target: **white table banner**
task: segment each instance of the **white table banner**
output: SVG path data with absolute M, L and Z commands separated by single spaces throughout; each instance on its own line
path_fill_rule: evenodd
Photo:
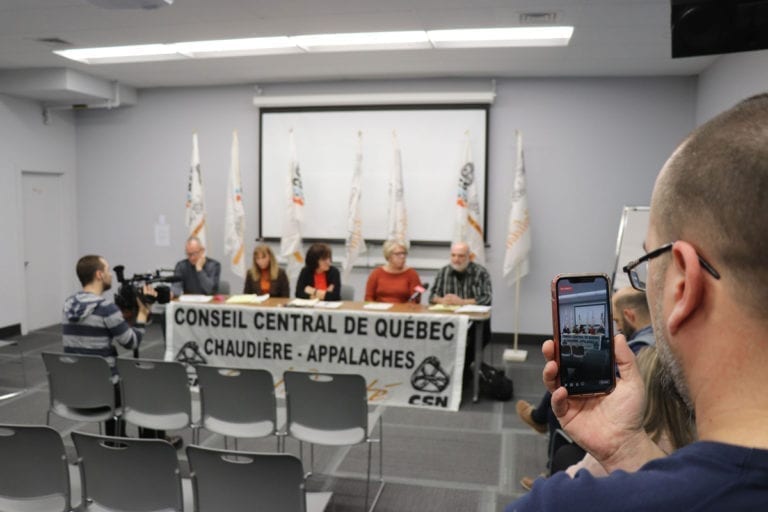
M 463 315 L 315 309 L 204 304 L 183 304 L 169 303 L 166 313 L 166 360 L 179 360 L 193 365 L 199 363 L 217 366 L 267 369 L 273 374 L 278 396 L 283 396 L 282 375 L 285 370 L 361 374 L 367 381 L 370 402 L 389 405 L 436 408 L 456 411 L 460 406 L 468 319 Z

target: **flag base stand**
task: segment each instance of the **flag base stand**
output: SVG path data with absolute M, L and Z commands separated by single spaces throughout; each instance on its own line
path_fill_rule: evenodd
M 505 362 L 524 362 L 527 358 L 527 350 L 511 349 L 505 349 L 503 354 L 503 358 Z

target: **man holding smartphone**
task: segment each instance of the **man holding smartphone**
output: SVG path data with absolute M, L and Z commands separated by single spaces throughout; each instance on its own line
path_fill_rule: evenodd
M 566 389 L 557 385 L 558 368 L 551 339 L 542 346 L 547 361 L 542 378 L 552 393 L 552 408 L 567 433 L 598 460 L 610 476 L 597 478 L 582 470 L 572 479 L 563 472 L 536 482 L 531 492 L 505 508 L 506 512 L 588 510 L 655 511 L 763 511 L 768 503 L 768 393 L 764 392 L 768 362 L 768 246 L 764 229 L 768 224 L 768 94 L 750 98 L 698 128 L 676 149 L 658 176 L 653 193 L 644 256 L 624 267 L 634 288 L 647 291 L 656 343 L 663 368 L 695 416 L 699 440 L 667 456 L 643 430 L 644 387 L 631 350 L 622 334 L 615 338 L 615 355 L 620 376 L 612 393 L 588 398 L 569 397 Z

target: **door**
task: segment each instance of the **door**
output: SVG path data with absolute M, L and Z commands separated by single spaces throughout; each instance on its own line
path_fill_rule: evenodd
M 60 323 L 62 307 L 65 296 L 63 289 L 62 235 L 63 221 L 62 195 L 64 191 L 62 174 L 50 173 L 22 172 L 23 201 L 24 255 L 26 293 L 26 309 L 27 329 L 32 330 Z

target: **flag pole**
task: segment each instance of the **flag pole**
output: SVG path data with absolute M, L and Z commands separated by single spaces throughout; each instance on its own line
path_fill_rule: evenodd
M 524 362 L 527 358 L 527 350 L 519 350 L 518 346 L 519 330 L 520 282 L 520 264 L 516 268 L 515 296 L 514 321 L 515 326 L 514 333 L 513 349 L 505 349 L 503 356 L 504 362 Z

